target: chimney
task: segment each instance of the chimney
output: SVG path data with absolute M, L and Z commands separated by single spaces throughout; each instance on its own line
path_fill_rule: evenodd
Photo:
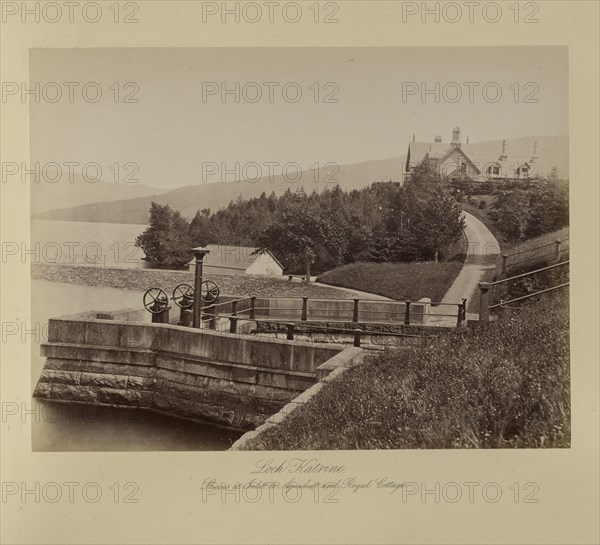
M 456 126 L 453 130 L 453 138 L 451 144 L 459 147 L 461 146 L 460 137 L 460 128 Z
M 533 156 L 532 154 L 531 161 L 533 162 L 537 162 L 539 161 L 538 148 L 538 141 L 535 141 L 533 147 Z
M 434 142 L 437 143 L 441 143 L 442 141 L 442 140 L 441 136 L 437 135 L 434 138 Z
M 415 142 L 415 133 L 413 133 L 413 136 L 412 141 Z
M 503 139 L 502 144 L 502 153 L 499 159 L 501 161 L 506 161 L 508 158 L 506 151 L 507 146 L 506 141 L 507 140 Z

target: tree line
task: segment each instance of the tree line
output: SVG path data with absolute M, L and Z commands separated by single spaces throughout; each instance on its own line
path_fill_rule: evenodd
M 150 226 L 136 239 L 136 245 L 143 249 L 148 261 L 158 265 L 181 266 L 191 259 L 190 247 L 212 244 L 251 246 L 263 252 L 269 250 L 278 258 L 289 272 L 316 273 L 355 261 L 390 262 L 447 259 L 448 248 L 459 240 L 464 226 L 460 208 L 450 193 L 448 185 L 425 164 L 416 168 L 411 177 L 403 186 L 393 182 L 379 182 L 363 189 L 346 192 L 338 185 L 320 192 L 307 193 L 301 188 L 295 191 L 288 190 L 282 195 L 266 194 L 247 200 L 239 198 L 220 210 L 200 209 L 190 221 L 169 206 L 152 202 L 150 213 Z

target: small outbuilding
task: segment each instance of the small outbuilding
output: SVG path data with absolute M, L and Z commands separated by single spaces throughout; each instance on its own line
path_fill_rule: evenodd
M 256 248 L 243 246 L 213 245 L 208 244 L 206 247 L 209 251 L 205 258 L 203 270 L 207 273 L 234 275 L 242 275 L 246 274 L 257 275 L 282 276 L 284 270 L 282 265 L 272 253 L 268 251 L 261 254 L 256 253 Z M 193 265 L 194 259 L 189 264 Z

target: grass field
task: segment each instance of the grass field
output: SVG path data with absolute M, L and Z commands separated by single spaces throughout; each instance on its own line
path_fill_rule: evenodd
M 439 302 L 451 285 L 463 266 L 463 262 L 453 262 L 393 263 L 351 263 L 324 273 L 317 279 L 321 283 L 364 291 L 400 300 L 417 300 L 424 297 L 428 297 L 435 302 Z
M 245 450 L 392 449 L 460 448 L 545 448 L 570 447 L 570 387 L 568 297 L 565 293 L 543 297 L 517 314 L 503 316 L 496 322 L 438 337 L 428 348 L 411 351 L 390 351 L 373 361 L 351 369 L 325 386 L 315 397 L 297 409 L 278 426 L 268 430 L 248 443 Z
M 83 285 L 108 287 L 138 291 L 144 291 L 151 287 L 160 287 L 170 295 L 175 286 L 182 283 L 194 284 L 194 271 L 178 271 L 147 269 L 129 269 L 41 264 L 32 264 L 32 278 L 37 279 Z M 205 279 L 214 280 L 219 286 L 222 294 L 228 295 L 276 297 L 276 296 L 299 297 L 303 296 L 338 299 L 350 299 L 356 295 L 338 289 L 310 284 L 306 285 L 296 282 L 288 282 L 286 277 L 272 277 L 252 275 L 241 275 L 237 276 L 206 274 Z

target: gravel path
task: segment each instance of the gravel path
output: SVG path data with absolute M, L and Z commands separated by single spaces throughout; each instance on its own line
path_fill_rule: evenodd
M 466 224 L 465 231 L 469 246 L 466 259 L 463 268 L 443 298 L 441 303 L 460 303 L 464 297 L 469 302 L 479 296 L 478 283 L 483 280 L 489 270 L 496 268 L 496 261 L 500 251 L 500 247 L 498 241 L 485 225 L 478 218 L 464 211 Z M 431 317 L 429 323 L 433 325 L 445 325 L 449 323 L 456 324 L 457 306 L 447 306 L 442 304 L 431 309 L 431 314 L 437 314 L 439 317 Z M 439 316 L 442 314 L 453 314 L 449 317 Z M 467 317 L 477 319 L 477 314 Z

